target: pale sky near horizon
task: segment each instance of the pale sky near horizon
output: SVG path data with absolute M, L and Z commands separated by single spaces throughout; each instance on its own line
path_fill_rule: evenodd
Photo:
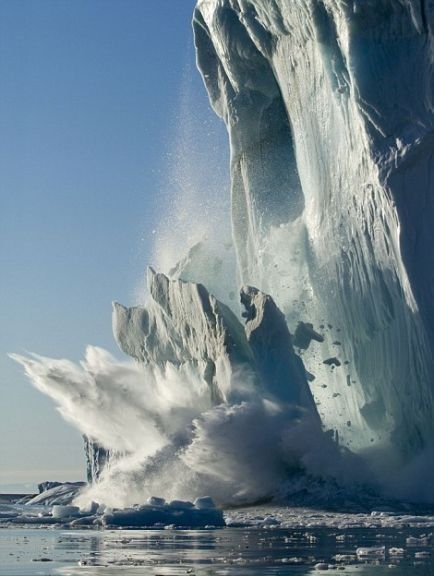
M 99 345 L 119 355 L 111 335 L 111 300 L 132 304 L 144 269 L 151 259 L 153 231 L 164 216 L 169 191 L 165 174 L 171 153 L 171 143 L 178 135 L 180 93 L 186 70 L 195 70 L 191 23 L 195 0 L 1 0 L 0 5 L 0 293 L 0 382 L 1 386 L 0 439 L 0 491 L 33 489 L 36 483 L 45 480 L 84 480 L 84 455 L 80 434 L 62 420 L 51 401 L 35 390 L 6 353 L 27 351 L 79 361 L 87 344 Z M 197 113 L 203 115 L 216 131 L 225 129 L 210 109 L 199 74 L 194 72 L 189 80 Z

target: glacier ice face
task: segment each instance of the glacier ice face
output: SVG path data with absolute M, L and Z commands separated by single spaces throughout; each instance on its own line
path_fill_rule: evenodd
M 231 146 L 232 210 L 234 237 L 242 280 L 272 294 L 293 331 L 300 320 L 323 326 L 324 342 L 303 352 L 305 367 L 314 375 L 313 390 L 324 424 L 338 430 L 341 441 L 357 451 L 373 446 L 395 451 L 405 458 L 431 441 L 434 423 L 432 390 L 434 323 L 432 227 L 434 208 L 431 186 L 433 121 L 433 35 L 434 9 L 431 2 L 335 0 L 199 0 L 193 20 L 198 63 L 214 109 L 227 123 Z M 342 366 L 323 365 L 323 359 L 338 356 Z

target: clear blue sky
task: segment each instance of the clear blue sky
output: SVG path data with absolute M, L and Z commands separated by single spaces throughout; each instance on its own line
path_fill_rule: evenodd
M 172 138 L 176 138 L 180 89 L 186 69 L 193 63 L 191 20 L 195 0 L 1 0 L 0 5 L 0 385 L 0 492 L 11 488 L 6 485 L 36 482 L 46 479 L 82 479 L 84 463 L 81 438 L 56 412 L 51 401 L 34 390 L 16 365 L 6 356 L 7 352 L 35 351 L 46 356 L 80 359 L 88 342 L 116 351 L 111 334 L 111 301 L 115 299 L 129 305 L 151 253 L 152 232 L 165 210 L 165 177 Z M 206 114 L 213 119 L 199 75 L 195 73 L 191 89 Z

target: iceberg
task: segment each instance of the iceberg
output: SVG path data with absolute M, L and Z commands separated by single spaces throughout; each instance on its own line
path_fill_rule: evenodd
M 147 271 L 148 297 L 144 305 L 129 307 L 113 304 L 113 334 L 127 361 L 118 361 L 102 349 L 89 347 L 81 365 L 42 357 L 14 355 L 37 388 L 52 397 L 64 417 L 84 435 L 89 485 L 76 493 L 72 505 L 86 508 L 101 501 L 106 525 L 143 525 L 147 517 L 164 524 L 176 506 L 187 521 L 210 523 L 215 511 L 203 494 L 210 494 L 218 504 L 241 504 L 274 497 L 300 503 L 300 498 L 346 498 L 345 494 L 381 495 L 432 501 L 434 436 L 433 363 L 434 339 L 434 253 L 431 248 L 434 207 L 431 183 L 433 127 L 434 9 L 429 1 L 385 0 L 198 0 L 193 19 L 197 63 L 213 108 L 226 124 L 230 143 L 232 242 L 223 237 L 194 243 L 179 262 L 164 272 Z M 194 206 L 190 207 L 191 227 L 199 219 Z M 152 497 L 156 492 L 173 504 Z
M 433 441 L 433 371 L 434 321 L 432 227 L 434 215 L 431 186 L 433 123 L 433 8 L 429 2 L 304 0 L 300 2 L 257 0 L 198 0 L 193 21 L 198 63 L 215 112 L 225 120 L 231 144 L 232 220 L 241 280 L 271 294 L 284 313 L 292 331 L 300 321 L 326 326 L 323 343 L 303 353 L 305 368 L 316 377 L 312 389 L 316 400 L 321 403 L 321 417 L 326 426 L 338 431 L 341 443 L 359 452 L 377 448 L 405 461 Z M 322 364 L 323 359 L 337 357 L 343 366 Z

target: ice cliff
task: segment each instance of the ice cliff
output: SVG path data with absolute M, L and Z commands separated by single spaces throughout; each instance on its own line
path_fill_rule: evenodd
M 111 506 L 130 506 L 157 493 L 169 499 L 192 499 L 208 493 L 221 503 L 248 502 L 275 495 L 303 497 L 312 485 L 315 497 L 328 482 L 327 494 L 347 494 L 348 486 L 392 491 L 394 496 L 433 500 L 434 469 L 430 469 L 433 451 L 434 252 L 431 246 L 434 205 L 431 184 L 433 128 L 434 3 L 422 0 L 198 0 L 193 19 L 197 59 L 213 108 L 226 124 L 230 140 L 232 243 L 226 237 L 195 243 L 171 270 L 149 271 L 147 304 L 130 308 L 113 304 L 113 332 L 118 345 L 132 360 L 121 363 L 101 349 L 89 347 L 81 365 L 37 356 L 16 356 L 37 388 L 54 398 L 62 415 L 85 435 L 90 486 L 79 494 L 79 506 L 94 501 Z M 198 221 L 197 207 L 192 209 L 191 227 Z
M 395 452 L 404 460 L 432 441 L 433 430 L 434 254 L 432 248 L 434 213 L 432 186 L 433 152 L 433 42 L 434 6 L 427 0 L 199 0 L 193 20 L 198 63 L 213 107 L 227 125 L 231 145 L 232 213 L 234 236 L 242 281 L 270 293 L 284 312 L 292 331 L 301 319 L 323 327 L 324 342 L 302 355 L 307 370 L 316 376 L 312 387 L 324 424 L 337 430 L 342 441 L 357 451 L 371 446 Z M 341 366 L 322 363 L 328 357 L 338 357 Z

